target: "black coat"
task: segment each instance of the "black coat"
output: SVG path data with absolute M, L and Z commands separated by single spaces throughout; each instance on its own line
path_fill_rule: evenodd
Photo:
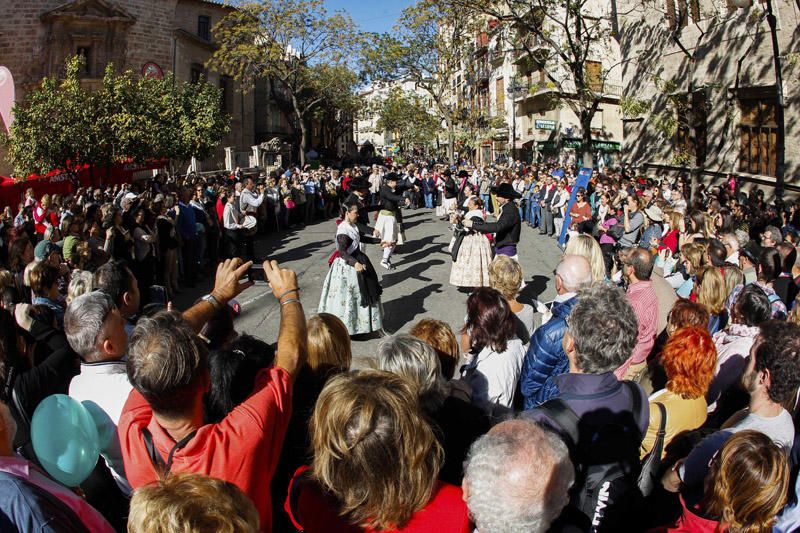
M 401 193 L 401 187 L 398 185 L 395 192 L 387 185 L 382 185 L 380 191 L 380 202 L 382 210 L 390 211 L 394 213 L 398 223 L 402 223 L 402 212 L 399 205 L 405 205 L 405 198 Z
M 520 241 L 521 225 L 521 221 L 518 209 L 512 200 L 501 207 L 501 212 L 497 221 L 492 223 L 484 222 L 475 222 L 473 228 L 477 231 L 483 233 L 495 233 L 495 247 L 497 248 L 508 245 L 515 245 Z

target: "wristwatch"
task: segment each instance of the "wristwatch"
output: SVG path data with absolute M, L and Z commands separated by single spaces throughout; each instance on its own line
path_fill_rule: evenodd
M 213 306 L 215 311 L 219 311 L 222 307 L 222 306 L 218 300 L 211 294 L 210 294 L 203 296 L 201 299 L 204 301 L 208 302 Z

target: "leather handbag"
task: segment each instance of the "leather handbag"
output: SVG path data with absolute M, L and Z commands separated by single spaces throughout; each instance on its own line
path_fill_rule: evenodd
M 662 459 L 662 454 L 664 446 L 667 413 L 663 404 L 656 402 L 655 405 L 659 408 L 660 414 L 660 420 L 658 432 L 652 449 L 642 462 L 642 466 L 638 481 L 639 488 L 643 496 L 647 497 L 653 490 L 655 486 L 659 481 L 659 477 Z

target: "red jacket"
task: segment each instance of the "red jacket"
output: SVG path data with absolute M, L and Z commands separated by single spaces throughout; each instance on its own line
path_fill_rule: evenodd
M 174 450 L 172 473 L 187 472 L 203 474 L 230 482 L 238 486 L 254 503 L 259 513 L 262 531 L 270 533 L 272 529 L 270 483 L 279 459 L 286 430 L 291 414 L 292 383 L 289 374 L 281 367 L 260 370 L 256 375 L 253 392 L 246 400 L 236 407 L 220 423 L 202 425 L 185 447 Z M 155 449 L 165 463 L 175 443 L 167 432 L 158 424 L 148 403 L 135 388 L 130 394 L 119 421 L 118 430 L 127 479 L 134 489 L 156 481 L 158 477 L 143 436 L 143 429 L 147 428 L 151 434 Z
M 339 515 L 337 502 L 333 497 L 325 492 L 309 475 L 309 467 L 303 466 L 298 469 L 290 484 L 285 509 L 296 528 L 307 533 L 375 533 L 373 529 L 360 527 L 350 524 Z M 472 529 L 469 520 L 467 507 L 463 500 L 461 487 L 437 481 L 432 498 L 424 508 L 413 515 L 404 528 L 393 530 L 384 530 L 383 533 L 471 533 Z

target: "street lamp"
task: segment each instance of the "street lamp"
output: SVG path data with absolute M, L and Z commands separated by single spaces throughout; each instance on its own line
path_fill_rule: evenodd
M 777 36 L 777 20 L 773 10 L 772 0 L 766 0 L 767 20 L 770 28 L 772 49 L 776 83 L 776 117 L 777 129 L 776 162 L 776 200 L 781 200 L 783 195 L 784 183 L 785 148 L 784 98 L 779 44 Z M 730 0 L 734 6 L 741 9 L 749 8 L 752 4 L 752 0 Z
M 512 105 L 512 144 L 510 153 L 512 161 L 515 159 L 516 141 L 516 99 L 524 94 L 524 91 L 527 91 L 527 87 L 521 84 L 517 76 L 513 76 L 507 91 L 508 95 L 511 97 Z

